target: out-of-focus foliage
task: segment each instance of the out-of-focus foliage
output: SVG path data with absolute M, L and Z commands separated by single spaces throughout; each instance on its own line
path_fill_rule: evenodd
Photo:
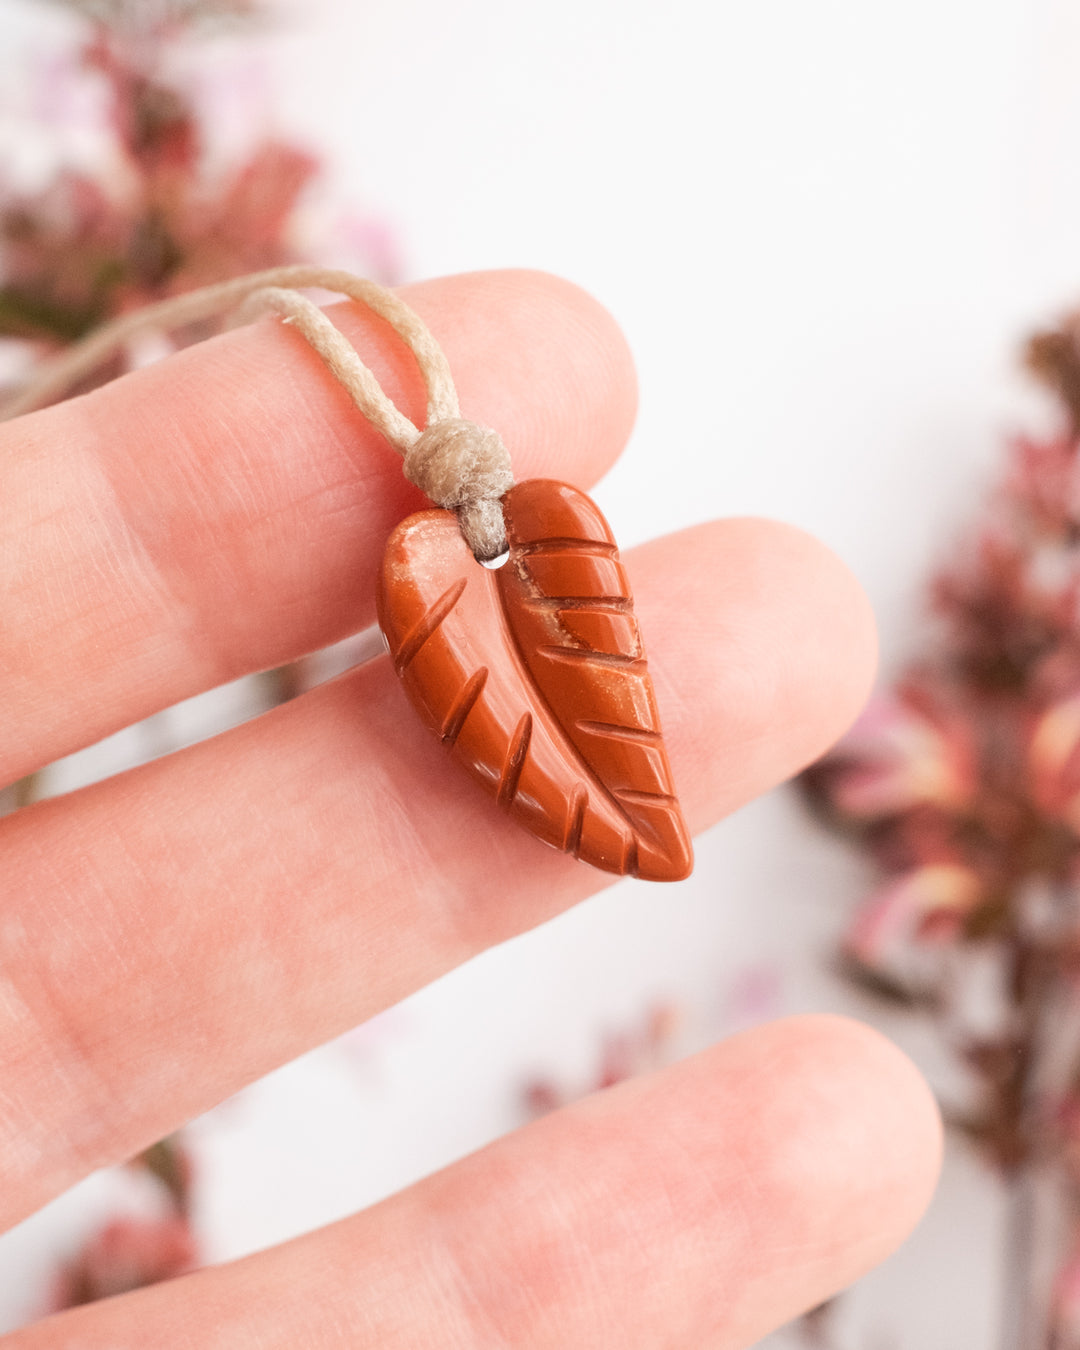
M 803 786 L 820 816 L 866 851 L 879 879 L 847 930 L 842 963 L 846 973 L 867 991 L 932 1016 L 965 1075 L 969 1098 L 946 1113 L 1008 1181 L 1025 1206 L 1033 1203 L 1026 1177 L 1049 1170 L 1059 1180 L 1049 1224 L 1073 1232 L 1073 1255 L 1065 1251 L 1053 1307 L 1024 1295 L 1036 1320 L 1024 1345 L 1071 1346 L 1080 1332 L 1080 999 L 1080 314 L 1029 344 L 1028 365 L 1060 401 L 1061 417 L 1056 434 L 1013 442 L 1003 477 L 974 529 L 931 585 L 932 639 L 889 691 L 878 696 L 843 743 L 804 775 Z M 1031 1249 L 1009 1253 L 1008 1265 L 1019 1282 L 1030 1276 Z M 1038 1217 L 1030 1214 L 1013 1231 L 1033 1231 Z
M 0 335 L 23 339 L 42 352 L 77 340 L 106 319 L 171 293 L 297 258 L 294 219 L 300 196 L 319 168 L 316 159 L 305 150 L 280 139 L 264 140 L 240 163 L 213 168 L 197 95 L 169 77 L 169 58 L 175 45 L 192 42 L 209 19 L 255 18 L 259 10 L 253 3 L 177 3 L 110 0 L 82 3 L 67 4 L 86 19 L 77 63 L 62 78 L 97 83 L 103 95 L 101 137 L 109 145 L 108 171 L 97 176 L 63 164 L 46 187 L 29 194 L 0 182 Z

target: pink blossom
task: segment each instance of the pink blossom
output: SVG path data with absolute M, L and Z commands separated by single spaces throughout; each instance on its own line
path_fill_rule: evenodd
M 862 964 L 873 967 L 880 966 L 895 946 L 913 938 L 943 941 L 953 937 L 983 897 L 983 884 L 973 869 L 963 864 L 943 862 L 921 866 L 887 883 L 870 896 L 859 909 L 845 941 L 846 950 Z
M 127 1217 L 114 1219 L 92 1237 L 72 1261 L 59 1273 L 50 1302 L 51 1311 L 57 1311 L 137 1289 L 181 1274 L 193 1267 L 197 1258 L 197 1246 L 189 1225 L 181 1217 L 171 1217 L 151 1220 Z
M 1067 529 L 1070 523 L 1080 519 L 1080 481 L 1074 444 L 1070 437 L 1060 436 L 1046 441 L 1020 437 L 1014 444 L 1012 457 L 1002 493 L 1004 499 L 1021 505 L 1029 519 L 1044 530 L 1057 534 Z
M 931 585 L 932 608 L 938 620 L 890 702 L 876 706 L 841 747 L 808 772 L 803 782 L 829 823 L 846 828 L 874 858 L 887 880 L 861 907 L 845 940 L 853 976 L 863 989 L 933 1017 L 946 1047 L 976 1079 L 970 1104 L 951 1114 L 964 1135 L 1014 1183 L 1033 1165 L 1062 1192 L 1054 1211 L 1080 1215 L 1080 1066 L 1068 998 L 1076 999 L 1080 950 L 1080 309 L 1028 343 L 1027 364 L 1057 397 L 1064 431 L 1057 437 L 1014 442 L 1007 473 L 969 538 Z M 1065 1233 L 1067 1255 L 1051 1292 L 1041 1279 L 1042 1252 L 1059 1234 L 1043 1226 L 1052 1214 L 1039 1200 L 1034 1239 L 1014 1240 L 1008 1256 L 1017 1285 L 1031 1290 L 1016 1343 L 1080 1347 L 1080 1225 Z M 920 960 L 916 942 L 952 942 L 946 959 Z M 1043 1095 L 1049 1082 L 1070 1084 L 1061 1101 Z
M 873 818 L 900 813 L 920 804 L 933 804 L 948 808 L 960 807 L 972 797 L 976 782 L 976 757 L 966 725 L 958 718 L 936 710 L 916 708 L 901 699 L 875 698 L 839 748 L 829 790 L 834 805 L 842 814 L 859 818 Z
M 525 1111 L 530 1118 L 537 1118 L 548 1114 L 566 1104 L 569 1099 L 557 1085 L 547 1079 L 535 1079 L 526 1083 L 522 1091 L 522 1098 Z
M 123 6 L 91 20 L 79 63 L 60 67 L 53 79 L 104 93 L 102 133 L 110 152 L 101 159 L 100 177 L 61 168 L 42 191 L 0 194 L 0 334 L 25 340 L 43 352 L 78 338 L 104 320 L 165 296 L 235 275 L 296 260 L 300 251 L 301 199 L 317 174 L 318 160 L 305 149 L 279 140 L 250 137 L 233 163 L 214 155 L 213 109 L 199 103 L 208 81 L 176 79 L 176 65 L 165 58 L 203 15 L 233 12 L 254 13 L 260 6 L 235 0 L 215 0 L 210 4 L 170 6 L 168 17 L 142 22 L 142 8 Z M 378 271 L 394 264 L 392 241 L 373 221 L 356 234 Z M 210 327 L 198 324 L 178 336 L 184 344 L 209 335 Z M 100 372 L 105 379 L 121 372 L 111 369 Z M 249 108 L 252 130 L 259 117 Z
M 1080 695 L 1074 695 L 1051 706 L 1036 721 L 1029 743 L 1027 759 L 1032 789 L 1040 806 L 1080 831 Z

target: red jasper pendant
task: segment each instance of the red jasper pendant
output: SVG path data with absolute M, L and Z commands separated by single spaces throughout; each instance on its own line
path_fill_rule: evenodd
M 399 525 L 387 543 L 378 590 L 379 621 L 408 696 L 426 724 L 504 809 L 540 839 L 603 870 L 659 881 L 683 880 L 692 870 L 692 845 L 676 798 L 629 586 L 610 529 L 592 499 L 572 486 L 548 480 L 528 480 L 515 485 L 503 499 L 510 556 L 499 569 L 488 570 L 475 561 L 451 512 L 433 509 L 411 516 Z

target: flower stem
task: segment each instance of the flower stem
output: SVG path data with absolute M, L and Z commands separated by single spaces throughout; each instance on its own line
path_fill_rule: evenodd
M 1001 1350 L 1040 1350 L 1043 1343 L 1042 1329 L 1036 1327 L 1038 1312 L 1033 1294 L 1038 1202 L 1036 1180 L 1031 1166 L 1021 1164 L 1014 1173 L 1008 1186 L 1008 1208 L 1004 1254 Z

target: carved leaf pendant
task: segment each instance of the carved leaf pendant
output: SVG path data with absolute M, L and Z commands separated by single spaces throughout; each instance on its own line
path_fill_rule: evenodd
M 498 803 L 537 837 L 604 870 L 655 880 L 680 880 L 692 871 L 692 847 L 673 788 L 654 698 L 626 576 L 608 525 L 590 498 L 571 486 L 546 479 L 515 484 L 503 500 L 510 552 L 503 567 L 488 571 L 473 559 L 452 512 L 424 511 L 401 522 L 388 541 L 379 582 L 377 613 L 397 671 L 421 718 Z

